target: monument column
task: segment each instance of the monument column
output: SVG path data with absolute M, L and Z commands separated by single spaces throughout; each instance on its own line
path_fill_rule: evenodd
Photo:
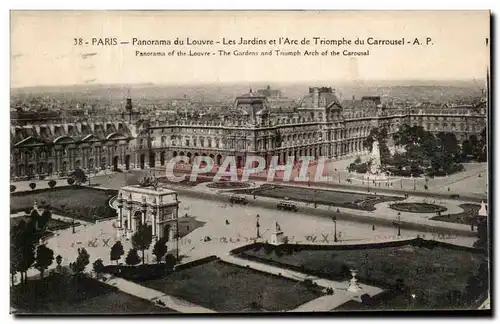
M 169 240 L 172 240 L 177 238 L 177 222 L 175 221 L 173 221 L 169 224 L 171 225 L 170 230 L 169 236 Z
M 143 201 L 141 207 L 141 225 L 145 225 L 146 223 L 145 224 L 147 210 L 146 197 L 143 197 L 142 199 Z M 136 226 L 136 231 L 137 229 L 137 224 Z
M 123 202 L 122 193 L 120 193 L 118 198 L 117 200 L 118 204 L 117 206 L 119 210 L 119 228 L 122 229 L 123 225 Z
M 156 222 L 157 214 L 157 210 L 156 206 L 151 206 L 151 211 L 152 219 L 151 224 L 152 222 L 152 234 L 153 238 L 156 238 L 157 234 L 157 220 Z
M 127 221 L 127 225 L 126 230 L 131 230 L 132 228 L 132 205 L 130 205 L 126 208 L 128 209 Z

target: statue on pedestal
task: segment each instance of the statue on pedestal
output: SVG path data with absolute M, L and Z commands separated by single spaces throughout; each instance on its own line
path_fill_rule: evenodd
M 282 244 L 285 243 L 285 239 L 283 231 L 282 231 L 280 226 L 277 221 L 275 224 L 275 231 L 271 236 L 271 244 L 276 245 Z
M 478 215 L 483 217 L 487 217 L 488 216 L 487 207 L 484 201 L 482 201 L 481 204 L 481 206 L 478 212 Z
M 358 281 L 356 278 L 357 272 L 358 271 L 354 269 L 350 269 L 352 277 L 350 281 L 349 286 L 347 290 L 351 292 L 359 292 L 362 288 L 359 286 Z
M 276 233 L 280 233 L 281 231 L 281 230 L 280 226 L 278 222 L 277 221 L 275 225 L 276 231 Z
M 386 174 L 381 171 L 381 163 L 379 143 L 376 139 L 372 144 L 372 149 L 371 160 L 370 158 L 371 163 L 370 170 L 369 169 L 363 177 L 367 180 L 374 180 L 372 181 L 381 180 L 387 180 L 387 178 Z

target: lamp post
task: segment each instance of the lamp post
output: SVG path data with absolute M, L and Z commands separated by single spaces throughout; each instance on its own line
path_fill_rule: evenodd
M 117 200 L 118 204 L 117 206 L 119 210 L 119 226 L 120 230 L 122 229 L 123 219 L 123 212 L 122 214 L 123 206 L 123 200 L 121 192 L 120 195 L 118 199 Z
M 177 203 L 176 210 L 176 257 L 178 263 L 179 257 L 179 224 L 178 217 L 179 203 L 177 199 L 177 193 L 176 195 L 176 199 Z
M 335 213 L 333 217 L 332 218 L 332 219 L 334 223 L 334 242 L 338 242 L 337 231 L 337 217 Z M 339 209 L 337 209 L 337 213 L 339 213 Z
M 259 221 L 260 217 L 257 213 L 256 220 L 256 237 L 259 238 L 260 238 L 260 225 Z
M 401 225 L 400 218 L 401 214 L 402 213 L 398 212 L 398 234 L 397 232 L 398 238 L 401 236 L 401 230 L 400 223 Z

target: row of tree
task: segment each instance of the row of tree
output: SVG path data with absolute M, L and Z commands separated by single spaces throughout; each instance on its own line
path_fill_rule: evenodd
M 36 227 L 31 221 L 27 222 L 23 220 L 11 228 L 10 247 L 10 270 L 12 283 L 14 286 L 14 277 L 19 271 L 21 274 L 21 282 L 27 282 L 27 271 L 33 267 L 39 271 L 42 278 L 46 269 L 51 266 L 54 260 L 54 251 L 42 244 L 38 245 L 38 239 Z M 140 226 L 132 238 L 132 246 L 127 255 L 125 261 L 127 265 L 138 265 L 141 261 L 137 251 L 142 251 L 142 263 L 145 263 L 144 251 L 149 249 L 152 242 L 151 226 Z M 173 255 L 167 255 L 168 250 L 165 239 L 160 239 L 155 244 L 153 250 L 157 263 L 160 263 L 165 256 L 165 263 L 173 264 L 177 263 Z M 71 270 L 75 273 L 80 273 L 84 272 L 86 267 L 89 263 L 90 256 L 85 248 L 79 248 L 77 257 L 75 262 L 70 263 Z M 124 254 L 123 244 L 118 240 L 111 248 L 110 255 L 110 260 L 118 262 Z M 101 258 L 94 263 L 94 271 L 103 266 Z M 57 256 L 56 261 L 59 267 L 62 260 L 62 256 Z
M 140 230 L 134 235 L 132 241 L 133 247 L 129 251 L 125 259 L 125 263 L 128 265 L 136 265 L 140 263 L 141 259 L 138 254 L 138 250 L 142 251 L 142 262 L 144 265 L 144 250 L 149 249 L 151 242 L 148 244 L 146 244 L 147 240 L 140 234 Z M 167 255 L 168 249 L 166 243 L 168 242 L 163 238 L 156 242 L 153 248 L 153 255 L 155 255 L 157 263 L 160 263 L 165 256 L 165 262 L 169 263 L 173 261 L 175 265 L 175 258 L 171 254 Z M 111 247 L 110 254 L 110 261 L 115 261 L 117 265 L 118 262 L 124 254 L 124 249 L 122 244 L 119 240 Z M 148 236 L 148 234 L 144 234 Z
M 88 180 L 87 176 L 83 170 L 79 168 L 77 168 L 70 174 L 68 180 L 67 178 L 67 183 L 70 185 L 80 185 Z M 48 181 L 48 186 L 52 189 L 57 185 L 57 181 L 52 179 Z M 33 190 L 35 190 L 37 186 L 38 185 L 34 182 L 30 182 L 32 183 L 29 183 L 29 187 Z M 16 191 L 17 187 L 14 185 L 10 185 L 10 191 L 11 193 Z
M 32 223 L 23 220 L 11 228 L 10 237 L 10 272 L 13 286 L 15 283 L 14 279 L 18 271 L 21 275 L 21 283 L 27 283 L 27 271 L 32 267 L 36 269 L 40 272 L 40 277 L 43 278 L 45 272 L 52 264 L 55 259 L 59 268 L 61 267 L 62 257 L 59 255 L 54 258 L 54 251 L 45 245 L 38 242 L 39 236 L 37 231 Z M 90 257 L 87 251 L 83 248 L 79 248 L 76 261 L 70 264 L 71 269 L 76 273 L 80 273 L 84 271 L 89 262 Z

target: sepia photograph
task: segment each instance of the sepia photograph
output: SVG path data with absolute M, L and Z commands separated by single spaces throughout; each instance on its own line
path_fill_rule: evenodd
M 490 214 L 491 98 L 491 12 L 486 10 L 452 11 L 58 11 L 10 10 L 10 315 L 110 315 L 239 314 L 344 313 L 379 312 L 390 317 L 393 312 L 472 312 L 491 315 L 491 223 Z

